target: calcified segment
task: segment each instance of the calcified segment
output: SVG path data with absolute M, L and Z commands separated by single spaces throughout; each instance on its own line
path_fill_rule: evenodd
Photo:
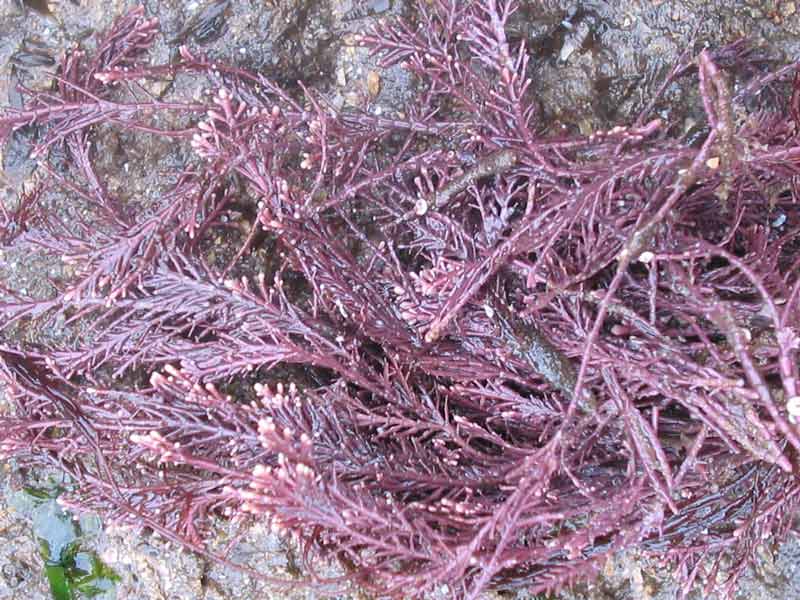
M 696 582 L 729 596 L 763 538 L 786 533 L 798 503 L 798 322 L 800 295 L 800 84 L 793 64 L 770 74 L 741 42 L 676 65 L 666 83 L 698 88 L 706 136 L 695 143 L 669 136 L 683 126 L 653 118 L 649 111 L 588 135 L 542 136 L 527 47 L 508 32 L 516 1 L 417 1 L 411 20 L 383 20 L 357 41 L 416 78 L 418 98 L 401 114 L 341 111 L 302 84 L 287 92 L 266 78 L 182 48 L 175 64 L 152 65 L 146 54 L 158 27 L 139 9 L 120 19 L 89 55 L 78 48 L 65 56 L 52 91 L 24 91 L 25 106 L 0 110 L 0 137 L 26 125 L 36 127 L 42 184 L 0 214 L 0 240 L 18 252 L 44 252 L 64 261 L 66 274 L 46 301 L 3 289 L 0 323 L 44 325 L 63 316 L 79 330 L 72 345 L 0 345 L 0 372 L 15 409 L 0 422 L 0 452 L 25 464 L 58 466 L 75 485 L 61 500 L 72 509 L 94 510 L 123 525 L 145 527 L 202 552 L 213 514 L 264 525 L 303 544 L 305 559 L 338 558 L 352 578 L 378 594 L 401 597 L 449 588 L 458 597 L 477 598 L 488 587 L 545 591 L 594 575 L 616 550 L 633 549 L 671 560 L 688 593 Z M 112 195 L 104 178 L 95 167 L 95 143 L 112 129 L 170 140 L 187 162 L 148 206 Z M 142 95 L 142 79 L 169 80 L 188 73 L 203 86 L 198 100 Z M 67 222 L 41 200 L 57 191 L 74 204 L 78 218 Z

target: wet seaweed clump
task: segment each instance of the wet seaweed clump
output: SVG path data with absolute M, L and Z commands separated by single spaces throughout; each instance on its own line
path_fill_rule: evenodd
M 72 600 L 86 598 L 115 598 L 115 586 L 120 577 L 103 562 L 87 543 L 99 526 L 97 519 L 89 515 L 79 522 L 59 506 L 57 499 L 62 490 L 53 486 L 43 488 L 24 487 L 11 498 L 11 503 L 18 512 L 30 519 L 34 534 L 38 542 L 40 555 L 44 562 L 44 573 L 49 585 L 53 600 Z
M 445 586 L 457 597 L 476 598 L 483 589 L 548 591 L 594 575 L 612 553 L 631 548 L 672 565 L 686 594 L 697 585 L 729 597 L 763 539 L 787 534 L 800 498 L 800 395 L 797 384 L 800 313 L 800 84 L 794 64 L 768 72 L 743 43 L 686 57 L 664 81 L 695 88 L 704 120 L 691 140 L 672 134 L 683 128 L 651 116 L 658 97 L 629 122 L 589 134 L 544 135 L 524 41 L 506 38 L 515 1 L 420 1 L 406 19 L 384 20 L 356 40 L 415 76 L 418 98 L 402 113 L 336 108 L 321 94 L 301 86 L 287 91 L 257 73 L 234 68 L 185 46 L 174 64 L 152 65 L 146 56 L 159 27 L 139 9 L 119 19 L 90 52 L 78 48 L 64 56 L 51 90 L 23 89 L 24 104 L 0 112 L 0 133 L 34 127 L 39 187 L 3 212 L 5 253 L 43 252 L 64 262 L 53 295 L 42 300 L 5 288 L 2 309 L 6 332 L 65 320 L 75 331 L 69 342 L 24 343 L 7 334 L 0 350 L 0 371 L 15 410 L 2 418 L 1 451 L 24 465 L 57 465 L 76 486 L 58 499 L 63 505 L 155 531 L 202 553 L 213 515 L 260 521 L 303 545 L 305 560 L 338 559 L 354 581 L 383 595 L 422 595 Z M 109 163 L 98 149 L 113 132 L 178 148 L 183 162 L 158 164 L 171 184 L 139 198 L 123 167 Z M 157 83 L 182 77 L 203 80 L 204 92 L 190 98 L 150 92 Z

